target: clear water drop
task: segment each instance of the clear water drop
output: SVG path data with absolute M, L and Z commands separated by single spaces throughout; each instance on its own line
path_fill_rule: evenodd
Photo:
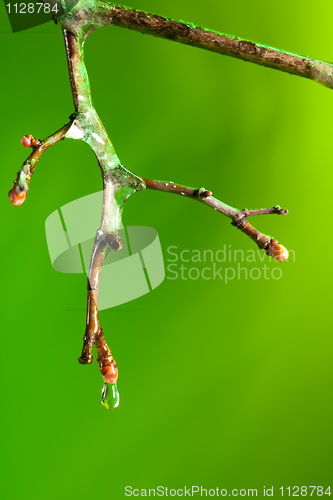
M 119 403 L 119 394 L 116 383 L 112 384 L 109 384 L 105 383 L 103 387 L 102 394 L 102 404 L 108 409 L 110 409 L 118 407 Z

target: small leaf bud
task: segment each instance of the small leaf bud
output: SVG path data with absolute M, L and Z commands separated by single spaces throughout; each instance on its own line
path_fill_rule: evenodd
M 24 147 L 32 147 L 34 140 L 34 139 L 29 133 L 21 138 L 21 142 Z
M 117 382 L 118 375 L 118 371 L 116 363 L 113 358 L 111 364 L 104 366 L 100 366 L 101 373 L 103 378 L 104 382 L 109 384 L 113 384 Z
M 266 254 L 273 257 L 275 261 L 280 262 L 282 262 L 289 258 L 289 253 L 287 249 L 282 245 L 281 244 L 276 242 L 277 243 L 270 244 L 266 251 Z
M 12 188 L 8 193 L 9 198 L 12 205 L 17 206 L 18 206 L 22 205 L 25 200 L 27 195 L 27 191 L 25 191 L 18 193 L 16 192 L 15 188 Z

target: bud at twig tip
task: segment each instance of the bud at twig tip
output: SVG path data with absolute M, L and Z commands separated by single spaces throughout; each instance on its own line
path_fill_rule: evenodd
M 27 191 L 25 191 L 18 193 L 16 192 L 15 188 L 12 188 L 8 193 L 9 198 L 12 205 L 17 206 L 18 206 L 22 205 L 25 200 L 27 195 Z
M 33 142 L 34 140 L 33 138 L 29 133 L 21 138 L 21 142 L 24 147 L 32 147 Z
M 105 383 L 109 384 L 113 384 L 117 382 L 118 376 L 118 371 L 116 363 L 113 358 L 111 362 L 111 363 L 107 365 L 101 366 L 100 367 L 101 374 Z
M 282 262 L 289 258 L 289 253 L 287 249 L 282 245 L 275 240 L 271 240 L 270 244 L 266 250 L 266 254 L 273 257 L 275 261 L 280 262 Z

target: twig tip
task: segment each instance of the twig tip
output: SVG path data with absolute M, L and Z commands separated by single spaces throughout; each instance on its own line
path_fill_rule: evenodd
M 265 251 L 267 255 L 273 257 L 274 260 L 278 262 L 283 262 L 288 259 L 289 255 L 289 254 L 288 250 L 274 239 L 271 239 L 270 243 L 266 249 Z
M 25 200 L 27 195 L 27 191 L 23 191 L 17 192 L 15 188 L 12 188 L 8 193 L 9 198 L 12 205 L 17 206 L 19 206 L 23 204 Z

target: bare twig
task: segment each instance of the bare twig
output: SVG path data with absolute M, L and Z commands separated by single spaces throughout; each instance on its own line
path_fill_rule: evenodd
M 247 209 L 239 210 L 224 203 L 212 196 L 212 192 L 204 188 L 196 189 L 179 185 L 171 181 L 169 182 L 153 180 L 144 177 L 142 178 L 146 185 L 146 188 L 161 191 L 177 194 L 197 200 L 211 207 L 215 210 L 232 219 L 232 224 L 246 234 L 257 244 L 260 249 L 264 248 L 268 255 L 273 255 L 272 247 L 278 244 L 277 240 L 263 234 L 258 231 L 248 222 L 247 217 L 252 215 L 275 214 L 280 214 L 287 215 L 288 211 L 277 206 L 265 209 L 259 209 L 255 210 Z M 284 254 L 285 259 L 279 259 L 280 261 L 285 260 L 288 256 L 286 250 Z
M 115 5 L 103 18 L 109 17 L 113 24 L 119 26 L 186 44 L 245 60 L 257 64 L 273 68 L 292 74 L 304 77 L 318 82 L 333 89 L 333 65 L 328 63 L 302 56 L 261 44 L 253 42 L 230 35 L 197 27 L 190 23 L 179 22 L 156 15 L 150 14 L 121 6 Z
M 265 209 L 246 209 L 246 216 L 258 215 L 273 214 L 286 215 L 288 214 L 288 210 L 284 209 L 277 205 L 277 206 Z
M 22 203 L 17 203 L 18 199 L 24 201 L 32 175 L 42 153 L 55 144 L 65 138 L 67 132 L 72 125 L 72 121 L 70 121 L 53 134 L 41 141 L 29 135 L 21 138 L 21 142 L 27 147 L 32 147 L 33 151 L 25 161 L 17 174 L 17 177 L 14 181 L 14 187 L 10 190 L 8 194 L 13 205 L 19 205 Z
M 120 238 L 114 234 L 107 237 L 102 230 L 98 230 L 96 235 L 95 242 L 91 258 L 89 271 L 87 281 L 87 289 L 88 291 L 87 306 L 86 331 L 83 339 L 84 343 L 81 355 L 77 360 L 82 364 L 89 364 L 93 361 L 92 348 L 96 339 L 102 332 L 98 314 L 99 286 L 101 269 L 105 258 L 111 249 L 120 250 L 122 243 Z M 101 345 L 101 337 L 99 343 Z M 107 346 L 104 341 L 105 346 Z
M 231 35 L 198 27 L 192 23 L 180 22 L 153 14 L 133 9 L 101 0 L 92 3 L 87 0 L 80 0 L 69 16 L 59 17 L 60 22 L 70 31 L 80 32 L 84 39 L 95 28 L 105 25 L 113 25 L 137 31 L 144 34 L 148 34 L 226 55 L 310 79 L 333 89 L 333 65 L 329 63 L 257 43 Z
M 115 236 L 111 237 L 106 237 L 103 231 L 99 230 L 96 235 L 94 247 L 91 259 L 89 272 L 87 282 L 88 295 L 87 306 L 86 331 L 83 339 L 84 343 L 81 355 L 78 359 L 79 363 L 84 364 L 89 364 L 93 361 L 92 348 L 94 344 L 97 350 L 97 360 L 99 364 L 101 374 L 105 383 L 103 391 L 102 400 L 103 404 L 109 408 L 117 407 L 119 401 L 119 397 L 116 384 L 118 376 L 118 372 L 117 365 L 105 340 L 102 328 L 100 324 L 98 312 L 99 288 L 101 270 L 105 257 L 111 249 L 118 250 L 121 248 L 121 239 Z M 107 389 L 109 383 L 113 385 L 112 391 Z M 109 401 L 106 401 L 106 394 L 109 393 Z M 114 397 L 110 398 L 110 392 Z

